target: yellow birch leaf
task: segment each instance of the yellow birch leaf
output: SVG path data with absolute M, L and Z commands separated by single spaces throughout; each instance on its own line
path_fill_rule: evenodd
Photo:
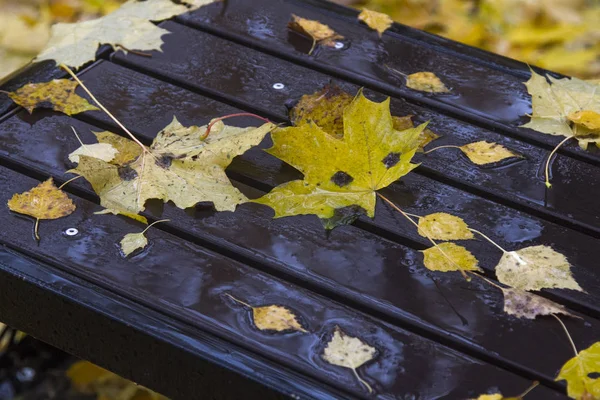
M 104 143 L 95 143 L 93 144 L 84 144 L 69 154 L 68 158 L 71 162 L 78 163 L 79 161 L 79 156 L 83 155 L 86 156 L 96 158 L 104 161 L 109 162 L 114 159 L 118 152 L 112 145 Z
M 313 40 L 313 45 L 308 54 L 311 54 L 316 44 L 319 44 L 329 46 L 334 46 L 336 40 L 340 40 L 344 38 L 328 26 L 317 21 L 303 18 L 296 15 L 292 14 L 292 18 L 288 25 L 289 29 L 309 37 Z
M 256 327 L 261 330 L 270 330 L 280 332 L 291 331 L 298 331 L 307 333 L 298 320 L 296 316 L 289 308 L 278 305 L 271 305 L 255 307 L 236 298 L 229 294 L 225 294 L 236 302 L 250 308 L 252 312 L 253 321 Z
M 124 236 L 120 242 L 121 249 L 124 255 L 127 256 L 138 249 L 142 249 L 147 246 L 148 240 L 144 233 L 129 233 Z
M 586 110 L 576 111 L 571 113 L 566 117 L 575 124 L 581 125 L 588 129 L 593 130 L 600 130 L 600 113 L 594 111 Z
M 378 12 L 363 8 L 361 12 L 358 17 L 358 19 L 364 22 L 372 29 L 378 31 L 380 38 L 384 32 L 393 24 L 393 19 L 388 15 L 384 13 Z
M 427 269 L 434 271 L 448 272 L 451 271 L 480 271 L 478 264 L 478 260 L 465 248 L 450 242 L 444 242 L 423 251 L 422 252 L 424 256 L 424 264 Z
M 298 169 L 304 174 L 304 179 L 286 183 L 275 188 L 268 194 L 254 201 L 269 206 L 275 210 L 275 217 L 280 217 L 303 214 L 314 214 L 323 219 L 333 218 L 337 209 L 355 205 L 360 206 L 368 216 L 373 217 L 375 209 L 375 191 L 385 187 L 411 171 L 417 166 L 410 162 L 418 147 L 418 138 L 426 124 L 400 132 L 395 130 L 389 108 L 389 99 L 381 103 L 371 102 L 360 92 L 344 110 L 343 119 L 344 136 L 340 140 L 311 122 L 299 126 L 279 129 L 272 133 L 273 145 L 268 152 Z
M 66 194 L 55 186 L 52 177 L 32 189 L 21 194 L 14 194 L 7 204 L 10 210 L 22 214 L 36 218 L 35 230 L 34 231 L 37 239 L 39 240 L 37 229 L 39 220 L 52 219 L 58 219 L 70 215 L 76 208 L 75 204 Z
M 556 381 L 563 380 L 567 380 L 567 392 L 570 398 L 581 400 L 589 400 L 600 399 L 600 379 L 597 374 L 600 374 L 600 342 L 596 342 L 586 349 L 580 351 L 576 356 L 565 363 L 557 376 Z M 596 374 L 595 378 L 591 374 Z
M 560 288 L 584 291 L 573 278 L 570 270 L 571 266 L 565 256 L 557 252 L 548 246 L 539 245 L 524 248 L 514 251 L 504 253 L 495 270 L 499 281 L 514 288 L 524 290 L 540 290 L 544 288 Z
M 563 306 L 559 304 L 532 293 L 523 290 L 512 288 L 503 288 L 502 290 L 504 297 L 504 310 L 507 314 L 512 315 L 518 318 L 534 319 L 538 316 L 541 316 L 553 314 L 561 314 L 569 316 L 574 316 Z
M 322 357 L 325 361 L 333 365 L 344 367 L 352 370 L 357 379 L 368 389 L 371 394 L 373 391 L 370 385 L 358 375 L 357 368 L 374 359 L 377 349 L 365 343 L 358 338 L 347 335 L 337 326 L 336 326 L 332 337 L 325 348 Z
M 421 236 L 430 238 L 436 240 L 464 240 L 473 239 L 474 235 L 469 229 L 467 225 L 462 218 L 446 213 L 433 213 L 420 218 L 418 224 L 418 232 Z
M 483 165 L 498 162 L 507 158 L 516 157 L 520 157 L 519 155 L 509 150 L 505 147 L 496 143 L 484 141 L 477 141 L 479 142 L 470 143 L 459 147 L 460 150 L 474 163 L 478 165 Z
M 117 150 L 117 153 L 112 160 L 104 160 L 109 162 L 112 164 L 120 166 L 125 166 L 139 157 L 142 151 L 139 145 L 134 142 L 133 141 L 108 131 L 101 132 L 94 132 L 98 142 L 110 145 Z
M 98 108 L 92 105 L 85 99 L 74 93 L 78 83 L 67 79 L 56 79 L 51 81 L 42 83 L 33 83 L 25 85 L 14 92 L 9 93 L 9 97 L 32 114 L 34 108 L 49 108 L 70 115 L 92 110 L 98 110 Z
M 449 89 L 445 85 L 434 73 L 430 72 L 418 72 L 408 75 L 406 78 L 406 86 L 414 90 L 426 92 L 431 93 L 450 93 Z

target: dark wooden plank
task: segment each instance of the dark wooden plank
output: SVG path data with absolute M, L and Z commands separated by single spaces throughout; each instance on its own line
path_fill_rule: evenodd
M 560 220 L 569 226 L 600 236 L 600 219 L 593 199 L 600 196 L 600 182 L 592 177 L 594 173 L 600 173 L 600 169 L 569 157 L 559 156 L 553 166 L 553 189 L 549 190 L 544 186 L 543 169 L 546 152 L 542 149 L 407 103 L 399 98 L 392 101 L 392 112 L 397 115 L 415 114 L 421 120 L 431 120 L 431 128 L 445 137 L 438 144 L 461 144 L 484 139 L 500 143 L 524 156 L 524 160 L 499 168 L 481 168 L 464 161 L 464 156 L 457 150 L 443 150 L 425 157 L 421 171 L 448 179 L 476 193 L 480 193 L 509 204 L 525 207 L 549 219 Z M 244 107 L 251 107 L 260 112 L 283 119 L 287 113 L 285 105 L 305 94 L 316 91 L 329 81 L 330 77 L 223 40 L 173 23 L 168 23 L 164 26 L 174 33 L 165 37 L 166 44 L 163 52 L 155 52 L 151 59 L 133 55 L 117 55 L 116 60 L 198 90 L 204 90 Z M 283 82 L 286 86 L 284 90 L 276 90 L 271 87 L 275 82 Z M 203 55 L 216 48 L 222 50 L 208 58 Z M 356 91 L 356 86 L 340 83 L 349 90 Z M 564 193 L 570 193 L 566 201 Z
M 435 275 L 437 285 L 421 264 L 421 256 L 413 249 L 397 245 L 361 230 L 350 227 L 340 228 L 327 237 L 319 222 L 311 216 L 270 221 L 271 212 L 265 207 L 247 204 L 234 213 L 215 213 L 208 209 L 197 210 L 193 221 L 182 211 L 166 205 L 162 216 L 171 219 L 181 232 L 204 241 L 226 245 L 226 251 L 244 255 L 253 262 L 349 300 L 430 335 L 436 335 L 484 356 L 479 349 L 484 348 L 498 354 L 495 361 L 519 368 L 529 368 L 550 382 L 557 368 L 570 351 L 558 325 L 554 320 L 538 321 L 539 325 L 505 316 L 502 311 L 499 293 L 471 290 L 458 274 Z M 105 62 L 82 77 L 92 89 L 130 128 L 143 132 L 147 140 L 175 115 L 185 123 L 201 124 L 231 108 L 210 100 L 205 100 L 200 96 Z M 66 155 L 79 145 L 69 126 L 74 125 L 86 143 L 94 141 L 90 130 L 98 130 L 66 117 L 37 113 L 30 117 L 23 114 L 0 126 L 0 136 L 4 143 L 13 143 L 9 150 L 5 146 L 2 152 L 10 152 L 12 161 L 58 176 L 70 166 Z M 380 205 L 376 225 L 383 221 L 398 232 L 415 230 L 398 224 L 393 214 Z M 564 352 L 545 352 L 530 358 L 528 350 L 547 338 L 549 347 L 556 346 L 556 340 L 564 343 Z M 503 213 L 509 221 L 518 219 L 533 229 L 542 229 L 537 221 L 497 207 L 492 215 Z M 569 325 L 579 340 L 586 343 L 595 340 L 590 330 L 575 322 Z M 498 258 L 485 243 L 475 243 L 473 247 L 486 264 Z M 138 96 L 131 113 L 121 101 L 129 102 L 127 93 L 117 92 L 113 98 L 113 88 L 126 87 Z M 163 103 L 160 113 L 151 107 L 158 93 L 162 99 L 177 98 L 179 103 Z M 489 202 L 471 197 L 472 207 L 490 206 Z M 437 192 L 420 197 L 419 203 L 430 203 Z M 44 149 L 50 156 L 38 161 L 36 155 Z M 514 233 L 509 225 L 506 235 L 515 243 Z M 401 192 L 389 194 L 393 197 L 411 198 Z M 13 133 L 29 129 L 27 136 Z M 506 333 L 506 324 L 514 328 L 510 333 Z M 445 192 L 443 185 L 437 185 L 436 190 Z M 550 335 L 541 334 L 538 327 L 545 332 L 554 332 Z M 111 107 L 111 98 L 119 102 Z M 449 199 L 442 194 L 440 202 Z M 500 226 L 506 228 L 506 218 Z M 490 309 L 490 299 L 496 304 Z M 424 309 L 423 301 L 431 305 Z M 593 327 L 598 323 L 590 318 Z M 257 166 L 247 165 L 249 170 Z M 540 232 L 526 232 L 535 235 Z
M 554 147 L 561 138 L 518 127 L 528 119 L 522 116 L 530 112 L 529 97 L 522 83 L 525 79 L 464 57 L 438 50 L 439 46 L 431 46 L 424 42 L 389 34 L 380 40 L 375 32 L 355 20 L 295 0 L 260 0 L 249 2 L 242 0 L 229 0 L 226 4 L 216 3 L 178 18 L 185 23 L 289 60 L 342 77 L 355 83 L 376 89 L 388 94 L 407 98 L 480 125 L 490 126 L 503 134 Z M 287 26 L 291 14 L 318 20 L 327 24 L 346 38 L 347 48 L 340 50 L 332 48 L 319 48 L 310 56 L 306 55 L 311 45 L 309 40 L 288 31 Z M 433 71 L 452 88 L 452 95 L 430 95 L 405 88 L 404 79 L 390 72 L 385 65 L 407 74 L 422 71 Z M 562 149 L 564 153 L 596 164 L 600 163 L 600 150 L 595 147 L 585 152 L 575 145 Z
M 378 348 L 377 360 L 361 368 L 362 375 L 376 388 L 379 397 L 384 398 L 400 393 L 412 393 L 434 398 L 445 394 L 453 398 L 465 398 L 496 385 L 515 392 L 528 384 L 526 380 L 492 366 L 478 362 L 441 345 L 352 310 L 308 291 L 283 282 L 158 229 L 148 231 L 150 246 L 139 255 L 129 258 L 120 256 L 117 244 L 124 234 L 141 230 L 142 225 L 120 217 L 94 215 L 102 208 L 81 198 L 74 198 L 78 210 L 66 218 L 43 222 L 40 231 L 43 241 L 38 245 L 31 235 L 32 220 L 11 214 L 7 207 L 0 210 L 0 220 L 12 229 L 0 232 L 0 242 L 83 278 L 117 294 L 235 343 L 279 363 L 359 397 L 366 398 L 365 390 L 355 379 L 350 371 L 328 365 L 318 356 L 336 324 L 347 332 L 362 339 Z M 227 299 L 224 293 L 230 293 L 252 304 L 280 304 L 291 308 L 299 315 L 309 333 L 269 334 L 250 327 L 248 310 Z M 0 180 L 3 190 L 0 201 L 4 203 L 15 193 L 27 190 L 38 182 L 2 167 L 0 171 Z M 543 389 L 538 392 L 538 398 L 562 398 L 559 393 Z M 62 233 L 69 227 L 77 228 L 80 233 L 72 238 Z

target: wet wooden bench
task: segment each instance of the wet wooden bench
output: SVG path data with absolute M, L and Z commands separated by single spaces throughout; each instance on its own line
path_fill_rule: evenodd
M 119 255 L 118 242 L 125 233 L 140 231 L 141 225 L 125 218 L 97 215 L 98 199 L 84 179 L 66 186 L 78 208 L 70 217 L 42 223 L 40 245 L 33 240 L 31 221 L 0 207 L 0 320 L 176 399 L 223 398 L 270 398 L 272 390 L 299 398 L 463 399 L 494 391 L 516 396 L 535 380 L 542 382 L 526 399 L 566 399 L 564 382 L 553 381 L 560 367 L 573 353 L 560 325 L 552 318 L 520 320 L 503 313 L 501 293 L 475 281 L 468 283 L 458 274 L 431 273 L 423 267 L 419 250 L 429 247 L 427 241 L 386 204 L 378 203 L 375 219 L 364 218 L 326 234 L 316 217 L 303 216 L 272 220 L 272 210 L 255 204 L 242 204 L 236 212 L 217 213 L 206 205 L 183 211 L 169 204 L 149 209 L 151 217 L 171 219 L 149 231 L 150 250 L 128 259 Z M 287 104 L 332 82 L 353 93 L 361 86 L 372 99 L 390 96 L 393 115 L 413 115 L 442 136 L 435 144 L 462 144 L 479 140 L 498 142 L 525 157 L 501 168 L 475 168 L 458 152 L 444 150 L 423 159 L 416 170 L 381 193 L 411 213 L 449 212 L 460 216 L 510 250 L 543 243 L 568 256 L 575 277 L 588 294 L 548 289 L 541 293 L 586 319 L 564 321 L 581 349 L 598 340 L 600 329 L 600 247 L 597 240 L 600 235 L 600 152 L 572 145 L 561 148 L 553 165 L 553 189 L 545 189 L 542 162 L 560 139 L 518 127 L 527 120 L 530 100 L 522 83 L 530 76 L 526 65 L 399 25 L 386 32 L 382 39 L 356 20 L 356 11 L 316 0 L 228 0 L 160 24 L 172 33 L 164 37 L 166 44 L 149 58 L 103 50 L 100 60 L 78 74 L 100 101 L 146 144 L 175 116 L 184 124 L 201 125 L 218 116 L 242 111 L 257 113 L 277 122 L 287 122 Z M 93 130 L 121 131 L 100 111 L 70 116 L 37 109 L 32 115 L 4 100 L 0 105 L 0 165 L 1 203 L 50 176 L 60 183 L 70 178 L 63 173 L 72 166 L 67 157 L 79 145 L 70 128 L 75 127 L 85 143 L 94 141 Z M 297 171 L 256 148 L 235 159 L 227 175 L 248 197 L 257 197 L 275 186 L 300 176 Z M 335 325 L 379 349 L 376 359 L 360 368 L 360 374 L 376 391 L 371 396 L 349 370 L 327 364 L 319 357 Z M 267 334 L 252 327 L 249 311 L 226 299 L 226 291 L 254 305 L 281 304 L 297 312 L 309 333 Z M 320 48 L 309 56 L 310 41 L 287 30 L 290 14 L 321 21 L 345 36 L 343 48 Z M 442 77 L 454 95 L 438 97 L 409 90 L 386 66 L 406 72 L 431 71 Z M 3 90 L 61 75 L 52 65 L 40 63 L 7 83 Z M 490 278 L 502 253 L 477 240 L 469 245 Z M 236 126 L 256 125 L 254 119 L 239 119 Z M 79 230 L 75 237 L 63 234 L 68 227 Z

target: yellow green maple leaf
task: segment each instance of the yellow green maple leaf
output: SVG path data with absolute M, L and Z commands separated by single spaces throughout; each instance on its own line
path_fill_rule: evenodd
M 225 173 L 225 169 L 235 157 L 261 142 L 264 136 L 276 126 L 268 123 L 256 128 L 239 128 L 227 126 L 221 122 L 214 124 L 207 139 L 203 139 L 202 135 L 208 127 L 184 127 L 174 118 L 172 123 L 159 133 L 150 147 L 145 149 L 136 160 L 124 166 L 115 165 L 99 159 L 81 155 L 78 167 L 70 172 L 85 176 L 101 199 L 101 204 L 112 212 L 124 214 L 136 214 L 145 209 L 145 202 L 149 199 L 160 199 L 166 202 L 170 200 L 181 208 L 187 208 L 204 201 L 212 202 L 218 211 L 233 211 L 238 204 L 247 201 L 246 197 L 232 185 Z
M 425 128 L 426 124 L 400 131 L 394 129 L 389 107 L 389 99 L 379 103 L 368 100 L 360 91 L 343 113 L 343 138 L 338 138 L 328 133 L 312 122 L 293 127 L 279 129 L 272 133 L 274 145 L 266 151 L 293 166 L 304 174 L 304 179 L 286 183 L 275 188 L 268 194 L 254 201 L 269 206 L 275 210 L 275 218 L 303 214 L 314 214 L 323 219 L 333 218 L 337 210 L 353 206 L 360 206 L 368 216 L 374 217 L 376 198 L 376 190 L 386 187 L 418 166 L 410 162 L 419 146 L 419 135 Z
M 556 380 L 567 380 L 567 392 L 569 396 L 574 399 L 600 399 L 600 378 L 596 377 L 592 377 L 592 374 L 600 374 L 600 342 L 596 342 L 586 349 L 579 351 L 577 355 L 565 363 L 557 376 Z

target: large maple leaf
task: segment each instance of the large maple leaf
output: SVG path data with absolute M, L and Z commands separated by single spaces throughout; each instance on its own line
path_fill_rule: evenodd
M 389 185 L 418 166 L 410 162 L 419 146 L 419 136 L 427 124 L 401 131 L 394 130 L 388 99 L 381 103 L 370 101 L 360 92 L 343 111 L 343 137 L 339 138 L 328 133 L 312 122 L 293 127 L 279 129 L 272 133 L 274 146 L 266 151 L 293 166 L 304 174 L 304 179 L 286 183 L 275 188 L 268 194 L 255 201 L 269 206 L 275 210 L 275 218 L 303 214 L 314 214 L 323 219 L 331 219 L 344 209 L 355 209 L 359 207 L 371 217 L 375 215 L 376 191 Z M 352 218 L 337 222 L 350 222 Z
M 258 128 L 239 128 L 227 126 L 220 121 L 213 125 L 209 136 L 205 139 L 201 138 L 207 127 L 184 127 L 174 118 L 172 123 L 159 132 L 152 145 L 133 161 L 125 165 L 118 165 L 80 154 L 77 168 L 69 171 L 83 176 L 89 181 L 101 200 L 101 205 L 113 212 L 129 215 L 136 214 L 144 209 L 147 199 L 160 199 L 166 202 L 171 200 L 180 208 L 192 207 L 199 202 L 213 202 L 217 211 L 233 211 L 238 204 L 248 199 L 232 185 L 225 173 L 225 169 L 235 157 L 261 142 L 265 135 L 274 128 L 275 124 L 267 123 Z M 118 145 L 116 150 L 121 150 L 122 146 Z

